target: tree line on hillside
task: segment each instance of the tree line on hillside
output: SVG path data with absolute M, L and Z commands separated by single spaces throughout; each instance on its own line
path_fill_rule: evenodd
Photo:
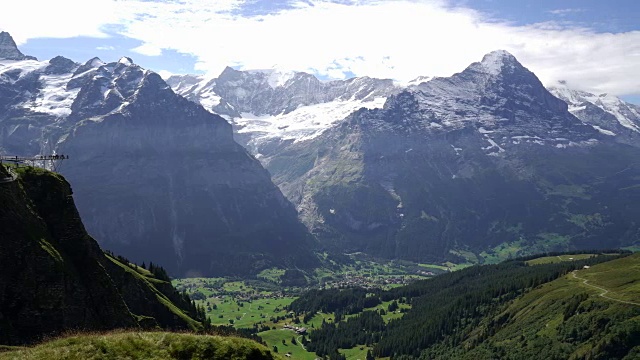
M 210 319 L 206 316 L 206 310 L 204 306 L 196 303 L 185 290 L 179 291 L 173 287 L 171 278 L 163 267 L 150 262 L 148 266 L 144 263 L 137 265 L 125 257 L 120 255 L 115 255 L 112 251 L 104 250 L 105 253 L 122 264 L 138 272 L 137 267 L 148 270 L 154 278 L 162 280 L 166 282 L 163 286 L 156 287 L 158 291 L 162 292 L 172 303 L 185 312 L 188 316 L 202 324 L 204 333 L 223 336 L 236 336 L 251 339 L 264 345 L 265 343 L 256 333 L 255 329 L 238 329 L 229 325 L 227 326 L 223 325 L 213 326 Z
M 291 304 L 289 308 L 297 313 L 309 315 L 319 311 L 335 313 L 337 317 L 343 314 L 354 314 L 384 301 L 407 301 L 413 306 L 403 317 L 380 325 L 382 318 L 378 312 L 366 311 L 359 315 L 334 324 L 324 324 L 318 329 L 311 332 L 308 348 L 321 356 L 336 358 L 337 348 L 350 348 L 359 344 L 373 345 L 373 354 L 377 357 L 420 356 L 421 351 L 445 339 L 450 346 L 458 345 L 468 335 L 462 330 L 475 327 L 486 316 L 495 312 L 507 303 L 531 289 L 560 277 L 573 270 L 629 255 L 625 252 L 617 256 L 597 256 L 583 260 L 535 265 L 527 265 L 524 259 L 516 259 L 493 265 L 474 266 L 427 280 L 418 281 L 405 286 L 375 293 L 357 288 L 342 290 L 313 290 L 305 294 Z M 491 324 L 490 329 L 498 329 L 506 319 L 498 320 Z M 569 309 L 566 316 L 575 310 Z
M 308 350 L 314 352 L 320 356 L 326 356 L 335 360 L 339 348 L 346 349 L 359 345 L 365 345 L 370 346 L 376 343 L 380 340 L 380 336 L 385 327 L 384 321 L 379 312 L 373 311 L 365 311 L 353 317 L 350 317 L 343 322 L 331 323 L 323 322 L 320 328 L 310 333 L 310 341 L 306 346 Z
M 336 316 L 360 313 L 363 309 L 373 307 L 381 303 L 380 296 L 380 290 L 368 290 L 358 287 L 353 288 L 342 289 L 331 289 L 319 290 L 315 289 L 307 291 L 291 303 L 288 308 L 298 314 L 308 314 L 312 315 L 317 312 L 332 313 L 336 313 Z
M 179 308 L 186 312 L 188 316 L 202 324 L 206 330 L 211 328 L 211 321 L 206 315 L 205 307 L 196 303 L 195 300 L 190 297 L 186 291 L 179 292 L 171 283 L 172 280 L 164 268 L 151 262 L 147 266 L 144 262 L 140 265 L 135 264 L 125 257 L 117 254 L 105 249 L 105 253 L 122 264 L 136 271 L 141 268 L 150 272 L 154 278 L 167 282 L 161 286 L 156 286 L 156 289 L 161 292 Z

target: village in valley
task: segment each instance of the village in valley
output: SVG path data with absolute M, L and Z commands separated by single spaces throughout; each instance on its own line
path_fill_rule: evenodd
M 323 322 L 334 322 L 334 313 L 318 313 L 310 319 L 289 310 L 288 306 L 303 292 L 313 289 L 331 289 L 362 288 L 373 291 L 388 289 L 408 284 L 419 279 L 427 279 L 440 273 L 447 272 L 447 267 L 438 265 L 422 265 L 405 262 L 381 261 L 359 258 L 357 254 L 351 254 L 352 264 L 324 268 L 310 274 L 298 274 L 293 283 L 287 281 L 284 269 L 269 269 L 262 272 L 256 277 L 251 279 L 229 278 L 199 278 L 177 279 L 172 282 L 178 291 L 185 292 L 199 305 L 203 307 L 212 324 L 228 326 L 258 334 L 270 347 L 276 346 L 285 356 L 297 359 L 315 359 L 314 354 L 307 352 L 304 348 L 309 332 L 321 326 Z M 401 304 L 400 308 L 387 313 L 389 304 L 383 303 L 374 309 L 385 314 L 385 320 L 401 317 L 408 308 L 409 304 Z M 358 353 L 362 351 L 366 353 L 367 348 L 352 350 Z

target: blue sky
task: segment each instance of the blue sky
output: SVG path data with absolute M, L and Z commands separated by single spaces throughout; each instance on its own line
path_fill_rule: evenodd
M 523 25 L 551 21 L 559 21 L 564 22 L 568 25 L 590 27 L 594 28 L 599 32 L 624 32 L 639 30 L 640 6 L 638 1 L 628 0 L 541 0 L 534 1 L 527 0 L 462 0 L 455 3 L 465 5 L 503 20 L 511 21 L 519 25 Z
M 548 86 L 564 79 L 571 87 L 595 93 L 611 93 L 640 104 L 640 1 L 549 0 L 338 0 L 275 1 L 255 0 L 94 0 L 90 2 L 75 0 L 44 1 L 24 0 L 15 3 L 15 10 L 0 12 L 0 30 L 11 32 L 24 53 L 47 59 L 60 54 L 81 63 L 95 56 L 111 62 L 127 55 L 142 66 L 163 73 L 205 73 L 214 78 L 226 65 L 241 69 L 276 68 L 311 72 L 324 79 L 354 76 L 372 76 L 407 81 L 418 76 L 448 76 L 463 69 L 471 62 L 480 60 L 485 53 L 502 48 L 512 53 Z

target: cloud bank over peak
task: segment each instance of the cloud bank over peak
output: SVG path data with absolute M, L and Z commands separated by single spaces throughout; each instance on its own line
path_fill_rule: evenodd
M 562 79 L 578 89 L 596 93 L 605 92 L 618 95 L 640 94 L 640 83 L 635 75 L 640 73 L 640 31 L 617 33 L 599 33 L 595 29 L 573 26 L 565 22 L 548 22 L 525 25 L 518 25 L 493 18 L 481 12 L 445 1 L 390 0 L 296 1 L 225 0 L 212 2 L 191 0 L 172 1 L 120 0 L 95 0 L 90 7 L 81 1 L 61 0 L 47 7 L 48 14 L 38 9 L 35 21 L 18 21 L 9 14 L 0 14 L 0 28 L 12 32 L 18 43 L 37 37 L 107 36 L 109 31 L 140 41 L 141 45 L 132 50 L 148 56 L 162 56 L 164 49 L 193 56 L 196 60 L 195 69 L 217 75 L 227 66 L 248 69 L 272 68 L 275 64 L 284 70 L 307 71 L 326 78 L 342 78 L 354 75 L 389 78 L 405 82 L 422 75 L 447 76 L 460 71 L 492 50 L 504 49 L 516 56 L 520 62 L 538 75 L 545 84 L 552 84 Z M 551 13 L 559 16 L 584 9 L 559 9 Z M 41 2 L 33 0 L 23 0 L 18 7 L 28 7 L 25 3 Z

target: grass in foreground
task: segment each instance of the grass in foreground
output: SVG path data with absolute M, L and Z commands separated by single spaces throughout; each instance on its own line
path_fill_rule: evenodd
M 68 359 L 151 359 L 155 360 L 168 359 L 281 359 L 280 355 L 275 355 L 264 346 L 250 340 L 241 338 L 179 333 L 157 332 L 119 332 L 115 333 L 80 335 L 68 337 L 48 342 L 29 348 L 0 353 L 0 360 L 9 359 L 40 359 L 45 360 Z

